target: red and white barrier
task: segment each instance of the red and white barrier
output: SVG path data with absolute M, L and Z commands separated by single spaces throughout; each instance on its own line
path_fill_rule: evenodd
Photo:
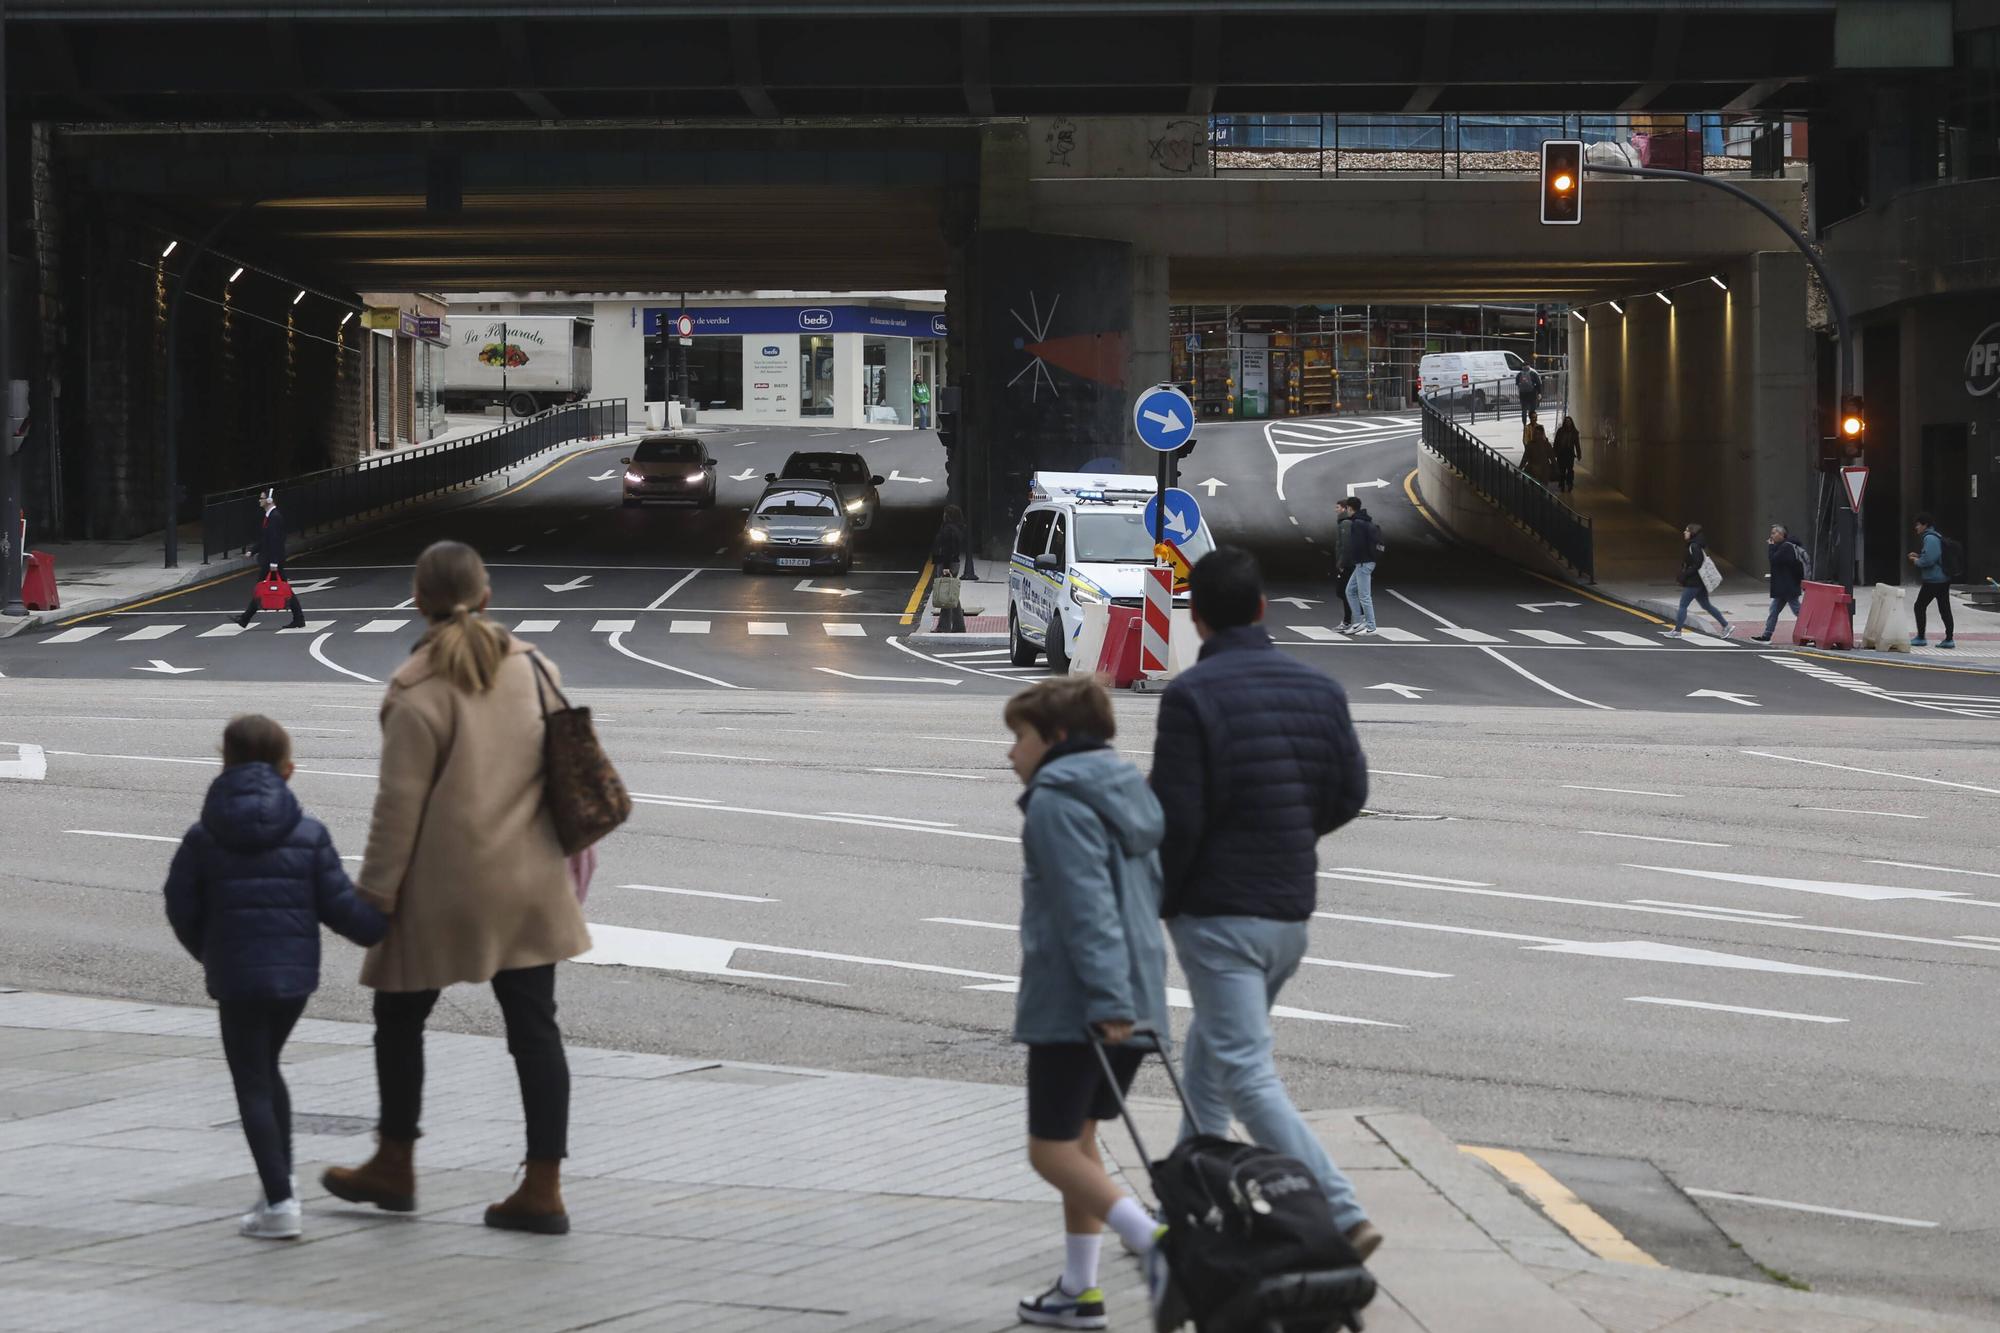
M 1141 642 L 1140 666 L 1142 674 L 1149 677 L 1163 677 L 1169 673 L 1169 646 L 1173 608 L 1173 571 L 1163 566 L 1145 570 L 1144 593 L 1144 620 Z

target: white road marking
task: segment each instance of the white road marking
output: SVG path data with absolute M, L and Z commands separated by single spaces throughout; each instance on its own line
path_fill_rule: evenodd
M 1377 876 L 1393 880 L 1410 881 L 1426 884 L 1437 884 L 1476 888 L 1491 887 L 1487 882 L 1456 879 L 1415 873 L 1354 867 L 1337 867 L 1337 871 L 1344 871 L 1350 874 Z
M 893 822 L 899 824 L 917 826 L 924 829 L 949 829 L 958 827 L 955 823 L 948 821 L 940 821 L 901 816 L 873 814 L 835 810 L 822 812 L 827 815 L 848 818 Z
M 1705 648 L 1742 648 L 1743 644 L 1691 628 L 1687 632 L 1677 637 L 1677 641 L 1693 646 Z
M 88 758 L 137 762 L 150 762 L 211 767 L 220 767 L 220 758 L 188 758 L 50 750 L 50 756 Z M 314 776 L 328 776 L 359 779 L 374 781 L 379 776 L 375 773 L 322 770 L 299 768 L 296 773 Z
M 1730 848 L 1730 844 L 1715 842 L 1595 830 L 1580 830 L 1584 835 L 1682 845 L 1712 848 Z
M 1576 941 L 1531 946 L 1530 951 L 1642 962 L 1656 962 L 1701 967 L 1844 979 L 1869 980 L 1895 984 L 1922 985 L 1918 981 L 1784 962 L 1778 960 L 1644 940 L 1611 942 Z
M 643 656 L 626 647 L 623 642 L 623 631 L 614 631 L 608 635 L 607 641 L 614 650 L 627 657 L 658 668 L 705 682 L 725 689 L 745 689 L 722 680 Z M 702 632 L 706 632 L 706 622 L 701 622 L 703 626 Z
M 1387 682 L 1364 687 L 1371 690 L 1381 690 L 1393 692 L 1399 696 L 1409 700 L 1420 700 L 1421 694 L 1428 691 L 1430 687 L 1418 687 L 1392 682 Z
M 669 599 L 702 571 L 698 569 L 691 569 L 657 598 L 647 606 L 647 610 L 657 609 L 666 603 Z
M 1480 646 L 1479 650 L 1530 681 L 1555 694 L 1582 705 L 1604 711 L 1616 711 L 1610 707 L 1584 699 L 1554 685 L 1507 658 L 1491 647 Z
M 985 775 L 926 770 L 909 770 L 890 768 L 871 768 L 866 770 L 878 774 L 915 776 L 948 779 L 982 781 L 987 779 Z
M 828 667 L 813 667 L 815 671 L 854 681 L 876 683 L 916 683 L 954 687 L 961 685 L 963 681 L 957 678 L 889 676 L 852 673 Z
M 670 622 L 669 630 L 670 634 L 708 634 L 711 630 L 711 622 L 707 620 L 692 620 L 676 619 Z
M 43 640 L 44 644 L 53 645 L 80 642 L 106 632 L 109 626 L 90 626 L 64 630 Z
M 204 670 L 200 667 L 177 667 L 161 659 L 151 659 L 150 665 L 132 668 L 133 670 L 174 676 L 184 675 Z
M 508 547 L 506 553 L 517 553 L 525 549 L 525 542 Z
M 1628 646 L 1646 648 L 1656 648 L 1664 645 L 1664 640 L 1657 637 L 1650 638 L 1627 631 L 1588 630 L 1584 632 L 1612 643 Z
M 63 831 L 69 834 L 123 840 L 145 841 L 174 844 L 180 843 L 183 839 L 175 837 L 88 829 L 67 829 Z
M 675 895 L 759 904 L 773 904 L 781 901 L 774 898 L 642 884 L 622 884 L 619 888 Z
M 575 961 L 588 964 L 619 965 L 723 975 L 770 977 L 766 974 L 739 972 L 730 965 L 737 950 L 983 980 L 1008 982 L 1016 979 L 1007 975 L 945 966 L 781 946 L 707 938 L 592 923 L 590 928 L 594 947 Z M 778 977 L 768 979 L 799 980 L 807 979 Z
M 1684 1187 L 1683 1192 L 1688 1196 L 1759 1206 L 1923 1229 L 1936 1228 L 1937 1222 L 1773 1199 L 1765 1197 L 1722 1191 Z
M 30 744 L 19 744 L 12 747 L 16 750 L 17 758 L 0 762 L 0 779 L 11 779 L 29 781 L 45 780 L 47 770 L 46 753 L 42 746 Z
M 1544 614 L 1546 608 L 1576 608 L 1582 604 L 1566 601 L 1552 601 L 1548 602 L 1538 603 L 1516 604 L 1520 608 L 1534 614 Z
M 628 619 L 599 619 L 593 626 L 593 633 L 617 633 L 630 632 L 635 629 L 636 621 Z
M 1560 944 L 1568 942 L 1554 938 L 1432 923 L 1316 911 L 1312 914 L 1316 918 L 1355 923 L 1390 926 L 1442 933 L 1456 934 L 1537 944 Z
M 1639 905 L 1680 908 L 1703 912 L 1718 913 L 1763 919 L 1789 921 L 1799 919 L 1796 915 L 1758 911 L 1738 908 L 1686 903 L 1668 900 L 1635 899 L 1628 902 Z
M 980 667 L 934 657 L 905 644 L 896 636 L 892 635 L 883 640 L 892 648 L 933 665 L 989 678 L 1012 681 L 1013 678 L 995 671 L 986 670 Z M 1004 745 L 1012 741 L 1003 741 Z
M 1382 626 L 1375 631 L 1375 637 L 1387 641 L 1401 643 L 1428 643 L 1427 639 L 1423 636 L 1398 627 Z
M 592 576 L 585 573 L 560 584 L 542 584 L 549 592 L 556 593 L 580 590 L 591 586 Z
M 765 622 L 753 621 L 747 624 L 748 633 L 753 636 L 786 636 L 789 632 L 788 625 L 784 622 Z
M 309 649 L 310 655 L 318 662 L 336 672 L 365 683 L 380 684 L 379 680 L 359 672 L 348 669 L 330 660 L 324 653 L 324 644 L 333 636 L 327 633 L 323 633 L 314 639 Z
M 518 622 L 513 628 L 513 632 L 521 635 L 550 633 L 555 631 L 561 623 L 557 620 L 543 619 L 530 619 Z
M 1806 759 L 1766 752 L 1742 750 L 1742 754 L 1801 764 L 1887 777 L 1973 791 L 1991 795 L 2000 795 L 2000 789 L 1980 786 L 1972 784 L 1881 770 L 1876 770 L 1822 761 Z
M 737 762 L 770 763 L 778 761 L 765 757 L 757 757 L 705 752 L 666 750 L 661 753 L 677 757 L 689 757 Z
M 1347 641 L 1347 637 L 1325 627 L 1309 626 L 1287 626 L 1288 631 L 1307 639 L 1320 642 Z
M 1842 1018 L 1681 999 L 1647 996 L 1627 997 L 1627 1002 L 1678 1007 L 1824 1024 L 1842 1024 L 1849 1020 Z
M 1018 933 L 1019 926 L 1011 923 L 991 922 L 951 917 L 922 918 L 924 923 L 954 925 Z
M 355 629 L 354 633 L 375 634 L 393 633 L 402 629 L 410 623 L 407 619 L 375 619 Z
M 1506 642 L 1502 638 L 1481 631 L 1452 626 L 1441 628 L 1442 633 L 1465 642 L 1479 644 L 1489 644 Z
M 729 805 L 699 798 L 649 797 L 633 792 L 635 803 L 704 812 L 742 814 L 800 821 L 848 825 L 923 834 L 929 836 L 1018 844 L 1020 839 L 1015 836 L 982 833 L 954 828 L 925 826 L 907 821 L 888 820 L 881 817 L 777 810 Z M 1969 949 L 1984 946 L 1964 945 Z
M 407 610 L 414 609 L 415 605 L 415 598 L 413 596 L 400 602 L 390 609 L 395 610 Z
M 1542 643 L 1565 645 L 1578 645 L 1581 641 L 1571 636 L 1557 631 L 1538 629 L 1518 629 L 1512 632 Z
M 1565 789 L 1593 791 L 1617 794 L 1628 794 L 1673 799 L 1683 799 L 1682 795 L 1635 789 L 1624 789 L 1573 784 L 1561 784 Z
M 2000 937 L 1989 937 L 1973 935 L 1961 935 L 1953 937 L 1959 940 L 1982 943 L 2000 944 Z
M 288 626 L 281 628 L 275 632 L 281 635 L 296 634 L 315 634 L 330 630 L 335 622 L 328 620 L 310 620 L 296 627 Z
M 225 638 L 234 637 L 255 628 L 260 622 L 254 620 L 247 624 L 240 624 L 229 622 L 214 627 L 201 633 L 196 637 L 207 638 Z
M 2000 873 L 1960 869 L 1926 864 L 1884 860 L 1870 860 L 1869 864 L 1924 870 L 1934 872 L 2000 879 Z
M 1726 701 L 1743 707 L 1758 708 L 1763 706 L 1754 701 L 1754 696 L 1740 693 L 1706 689 L 1700 689 L 1687 694 L 1687 698 L 1714 698 Z
M 830 637 L 866 637 L 865 626 L 857 622 L 823 622 L 822 626 L 824 633 Z
M 969 738 L 933 735 L 918 735 L 918 739 L 967 744 L 995 745 L 1012 746 L 1013 740 L 1001 738 Z
M 970 651 L 942 652 L 936 655 L 942 659 L 953 660 L 980 659 L 1007 655 L 1010 650 L 1005 648 Z
M 1449 979 L 1454 975 L 1440 972 L 1321 958 L 1308 956 L 1301 959 L 1301 963 L 1323 967 L 1363 971 L 1428 979 Z
M 1637 865 L 1628 867 L 1720 882 L 1789 890 L 1864 901 L 1892 901 L 1915 900 L 1952 902 L 1967 900 L 1962 892 L 1933 889 L 1916 889 L 1838 881 L 1830 881 L 1687 869 L 1675 867 Z
M 155 624 L 140 628 L 120 636 L 120 641 L 148 641 L 160 639 L 171 635 L 185 627 L 181 624 Z
M 892 437 L 879 437 L 866 441 L 867 444 L 875 444 L 879 443 L 886 442 Z
M 1831 807 L 1800 807 L 1808 811 L 1897 818 L 1912 820 L 1927 820 L 1930 816 L 1891 812 Z
M 1415 779 L 1436 780 L 1444 780 L 1442 776 L 1402 771 L 1369 769 L 1368 772 L 1372 775 L 1392 776 Z

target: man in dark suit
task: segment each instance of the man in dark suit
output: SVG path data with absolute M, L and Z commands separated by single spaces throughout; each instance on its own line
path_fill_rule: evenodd
M 286 534 L 285 522 L 276 505 L 274 492 L 268 490 L 259 496 L 259 503 L 265 513 L 258 542 L 263 566 L 259 581 L 272 576 L 283 577 L 285 562 Z M 288 628 L 304 628 L 305 621 L 300 603 L 295 595 L 288 600 L 286 608 L 292 616 Z M 238 624 L 247 627 L 261 607 L 254 591 L 252 597 Z

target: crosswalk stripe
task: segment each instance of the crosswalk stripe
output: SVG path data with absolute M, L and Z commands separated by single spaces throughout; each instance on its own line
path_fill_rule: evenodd
M 1376 637 L 1393 642 L 1412 643 L 1421 643 L 1428 642 L 1425 636 L 1397 627 L 1379 627 L 1376 632 Z
M 359 627 L 353 632 L 371 634 L 381 634 L 392 633 L 402 629 L 410 623 L 408 619 L 376 619 Z
M 669 626 L 669 632 L 673 634 L 706 634 L 710 632 L 711 622 L 707 620 L 690 620 L 674 619 Z
M 1503 638 L 1481 631 L 1455 627 L 1441 627 L 1440 632 L 1465 642 L 1474 643 L 1496 643 L 1503 642 Z
M 784 622 L 753 622 L 748 623 L 748 634 L 755 636 L 786 636 L 789 632 L 788 625 Z
M 297 627 L 289 627 L 278 629 L 277 634 L 314 634 L 332 628 L 335 622 L 328 620 L 310 621 Z
M 155 624 L 142 627 L 120 637 L 120 641 L 149 641 L 166 637 L 185 627 L 180 624 Z
M 514 634 L 539 634 L 552 632 L 558 628 L 560 622 L 556 620 L 542 619 L 530 619 L 519 622 L 514 628 Z
M 1719 648 L 1740 646 L 1730 641 L 1697 631 L 1691 630 L 1678 637 L 1682 642 L 1705 648 Z
M 47 638 L 44 642 L 51 645 L 81 642 L 107 631 L 108 626 L 93 626 L 68 629 Z
M 254 620 L 248 624 L 239 624 L 233 621 L 227 622 L 202 632 L 198 637 L 204 638 L 219 637 L 234 637 L 254 629 L 260 622 Z
M 613 633 L 630 632 L 635 629 L 636 621 L 628 619 L 600 619 L 593 625 L 593 633 Z
M 866 632 L 864 626 L 856 622 L 823 622 L 823 629 L 828 636 L 839 637 L 865 637 Z
M 1562 645 L 1579 645 L 1581 641 L 1568 635 L 1553 630 L 1537 629 L 1519 629 L 1514 632 L 1531 639 L 1544 643 Z
M 1290 626 L 1286 628 L 1306 639 L 1320 642 L 1345 641 L 1345 637 L 1326 627 L 1310 625 L 1306 626 Z
M 1586 632 L 1615 644 L 1637 647 L 1657 647 L 1663 645 L 1663 640 L 1658 637 L 1649 637 L 1626 631 L 1591 630 Z

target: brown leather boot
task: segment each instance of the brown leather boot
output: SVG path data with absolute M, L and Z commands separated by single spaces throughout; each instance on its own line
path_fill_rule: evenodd
M 414 1212 L 416 1207 L 413 1159 L 414 1142 L 382 1138 L 370 1161 L 357 1168 L 332 1167 L 322 1174 L 321 1183 L 330 1194 L 347 1202 L 367 1204 L 392 1212 Z
M 525 1161 L 525 1178 L 508 1199 L 486 1209 L 485 1224 L 492 1228 L 562 1236 L 570 1231 L 570 1224 L 560 1192 L 560 1160 L 532 1160 Z

